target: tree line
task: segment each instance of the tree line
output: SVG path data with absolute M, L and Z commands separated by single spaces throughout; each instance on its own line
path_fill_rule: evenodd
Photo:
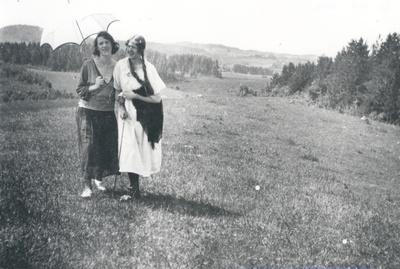
M 236 64 L 232 67 L 232 71 L 236 73 L 249 74 L 256 75 L 260 75 L 264 76 L 273 75 L 273 71 L 267 68 L 250 66 L 238 64 Z
M 12 43 L 6 42 L 0 44 L 0 62 L 22 65 L 32 65 L 46 68 L 52 71 L 79 71 L 84 61 L 90 58 L 90 51 L 92 51 L 92 45 L 76 46 L 78 45 L 65 45 L 54 51 L 48 45 L 42 46 L 38 43 L 33 42 L 29 43 Z M 187 74 L 193 77 L 200 75 L 222 77 L 218 61 L 206 56 L 189 54 L 168 56 L 153 50 L 146 50 L 146 58 L 155 65 L 162 78 L 168 81 L 175 80 Z M 117 60 L 124 58 L 126 54 L 124 50 L 120 49 L 114 57 Z
M 396 33 L 390 33 L 385 40 L 379 39 L 370 48 L 362 38 L 358 40 L 352 40 L 333 58 L 323 56 L 319 57 L 317 63 L 294 64 L 290 63 L 284 66 L 280 74 L 275 73 L 267 90 L 268 94 L 278 94 L 283 95 L 300 94 L 304 95 L 312 102 L 319 106 L 353 113 L 359 115 L 368 115 L 372 118 L 377 118 L 383 121 L 399 124 L 400 120 L 400 36 Z

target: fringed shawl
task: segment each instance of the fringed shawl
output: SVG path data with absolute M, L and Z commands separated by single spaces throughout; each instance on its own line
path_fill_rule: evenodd
M 150 142 L 153 149 L 154 149 L 155 143 L 158 143 L 162 137 L 163 127 L 163 105 L 161 100 L 159 103 L 151 103 L 143 101 L 136 99 L 132 99 L 132 102 L 137 112 L 137 121 L 140 122 L 144 130 L 148 137 L 148 141 Z M 137 74 L 133 69 L 131 61 L 129 59 L 129 64 L 131 73 L 135 78 L 142 86 L 138 90 L 133 90 L 135 93 L 145 97 L 148 97 L 154 95 L 154 92 L 149 82 L 144 81 L 139 78 Z

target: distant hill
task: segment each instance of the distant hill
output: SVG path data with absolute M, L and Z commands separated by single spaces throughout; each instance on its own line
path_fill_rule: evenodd
M 202 44 L 189 42 L 167 43 L 148 42 L 148 48 L 168 55 L 181 54 L 191 54 L 202 55 L 216 59 L 219 61 L 220 66 L 226 66 L 231 67 L 235 64 L 269 68 L 276 72 L 280 72 L 283 66 L 284 65 L 293 62 L 294 64 L 310 62 L 317 62 L 318 56 L 314 55 L 301 55 L 281 54 L 252 50 L 242 50 L 238 48 L 230 47 L 218 44 Z M 0 29 L 0 42 L 40 42 L 41 36 L 43 29 L 37 26 L 25 25 L 12 25 Z M 118 41 L 123 48 L 125 41 Z
M 7 26 L 0 29 L 0 42 L 28 42 L 26 43 L 33 42 L 40 42 L 41 36 L 43 29 L 37 26 L 23 25 L 14 25 L 10 26 Z
M 148 48 L 170 55 L 177 54 L 195 54 L 208 56 L 219 60 L 220 64 L 229 66 L 233 66 L 235 64 L 239 64 L 251 66 L 259 66 L 276 70 L 280 70 L 284 64 L 287 64 L 292 61 L 294 64 L 310 62 L 317 62 L 318 56 L 314 55 L 302 55 L 280 54 L 269 52 L 265 52 L 253 50 L 242 50 L 237 48 L 216 44 L 203 44 L 188 42 L 170 43 L 170 44 L 150 42 L 148 44 Z

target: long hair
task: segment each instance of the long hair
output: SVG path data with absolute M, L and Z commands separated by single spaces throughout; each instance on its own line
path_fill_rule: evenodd
M 120 46 L 119 45 L 109 33 L 105 31 L 100 31 L 102 32 L 99 32 L 94 41 L 93 55 L 100 56 L 100 52 L 98 46 L 98 38 L 101 37 L 109 41 L 111 41 L 110 42 L 112 46 L 112 55 L 113 55 L 118 51 Z
M 137 49 L 141 59 L 143 67 L 144 75 L 144 81 L 141 80 L 136 77 L 135 78 L 141 83 L 142 83 L 146 90 L 147 95 L 149 95 L 149 96 L 154 94 L 154 91 L 149 81 L 147 73 L 147 68 L 145 62 L 144 52 L 146 47 L 146 41 L 143 36 L 139 35 L 136 35 L 126 41 L 125 45 L 128 46 L 129 42 L 134 43 Z

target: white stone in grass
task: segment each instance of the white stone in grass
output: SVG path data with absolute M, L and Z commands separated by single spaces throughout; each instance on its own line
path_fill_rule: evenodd
M 363 121 L 368 124 L 370 123 L 368 117 L 364 116 L 360 119 Z
M 130 195 L 123 195 L 122 197 L 121 195 L 120 201 L 126 201 L 132 198 Z
M 256 185 L 255 188 L 255 190 L 258 190 L 256 191 L 260 190 L 260 186 L 258 185 Z
M 184 145 L 185 148 L 194 148 L 194 146 L 190 145 Z

